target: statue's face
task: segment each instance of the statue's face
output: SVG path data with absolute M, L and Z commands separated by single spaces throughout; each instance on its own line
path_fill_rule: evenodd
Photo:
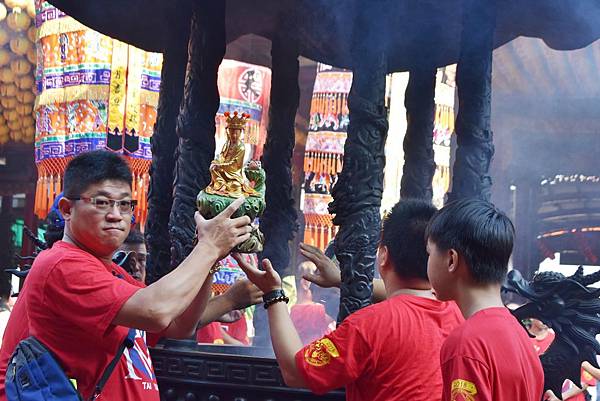
M 230 128 L 229 130 L 231 138 L 234 140 L 238 140 L 241 136 L 242 130 L 237 128 Z

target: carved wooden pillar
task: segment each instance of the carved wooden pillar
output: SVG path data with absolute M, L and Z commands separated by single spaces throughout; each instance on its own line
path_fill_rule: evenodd
M 191 252 L 195 226 L 193 215 L 196 209 L 196 195 L 210 183 L 209 167 L 215 153 L 215 117 L 220 101 L 217 83 L 218 68 L 224 57 L 226 44 L 225 39 L 225 2 L 194 2 L 190 38 L 188 68 L 184 90 L 184 97 L 177 123 L 177 134 L 179 138 L 174 184 L 174 199 L 170 217 L 169 228 L 171 239 L 171 268 L 176 267 Z
M 148 283 L 156 281 L 169 271 L 171 254 L 170 250 L 171 246 L 168 226 L 173 200 L 173 185 L 175 165 L 175 153 L 179 139 L 176 134 L 176 122 L 183 95 L 184 82 L 188 57 L 188 46 L 191 16 L 189 12 L 179 12 L 172 16 L 167 44 L 163 54 L 163 65 L 161 75 L 161 83 L 159 101 L 157 112 L 157 119 L 151 140 L 152 156 L 152 163 L 150 171 L 150 182 L 148 194 L 148 215 L 145 231 L 145 238 L 148 249 L 147 270 Z
M 435 105 L 435 90 L 436 68 L 420 69 L 410 71 L 410 76 L 405 95 L 405 103 L 407 119 L 407 129 L 403 144 L 405 160 L 401 182 L 401 198 L 418 198 L 431 201 L 433 195 L 432 180 L 435 173 L 435 166 L 433 146 L 433 136 Z
M 453 174 L 452 192 L 448 194 L 448 201 L 472 197 L 490 200 L 492 180 L 488 173 L 494 150 L 490 120 L 491 110 L 492 59 L 493 43 L 496 21 L 496 1 L 465 0 L 463 4 L 463 23 L 459 61 L 457 69 L 457 81 L 459 108 L 456 125 L 457 141 L 457 148 Z
M 298 228 L 296 212 L 292 195 L 291 159 L 295 143 L 295 118 L 299 103 L 300 91 L 298 82 L 299 66 L 297 51 L 292 41 L 277 37 L 272 40 L 272 70 L 268 133 L 262 161 L 266 174 L 266 209 L 260 220 L 260 227 L 265 235 L 265 246 L 260 258 L 268 258 L 282 277 L 293 274 L 293 270 L 290 265 L 290 253 L 289 244 Z M 254 345 L 268 346 L 270 341 L 266 314 L 262 308 L 258 308 L 254 316 L 254 323 L 256 334 Z
M 355 24 L 355 38 L 353 46 L 353 82 L 349 97 L 350 124 L 344 150 L 344 159 L 343 168 L 338 181 L 332 190 L 334 200 L 330 205 L 330 213 L 335 214 L 334 223 L 341 226 L 335 240 L 335 254 L 340 263 L 342 280 L 339 321 L 355 311 L 371 303 L 373 277 L 377 246 L 380 235 L 380 208 L 383 189 L 383 171 L 385 163 L 384 148 L 388 125 L 384 102 L 387 61 L 381 38 L 382 33 L 375 29 L 363 29 L 371 22 L 366 15 L 360 14 Z M 374 4 L 382 6 L 384 2 L 378 1 Z

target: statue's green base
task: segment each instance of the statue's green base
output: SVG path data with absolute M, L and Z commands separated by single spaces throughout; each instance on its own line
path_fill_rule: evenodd
M 264 170 L 260 169 L 245 169 L 246 176 L 252 181 L 256 183 L 254 188 L 261 196 L 253 196 L 247 197 L 245 201 L 235 213 L 232 217 L 248 216 L 252 221 L 261 216 L 265 209 L 266 205 L 264 198 L 265 187 L 264 184 Z M 220 213 L 236 199 L 234 198 L 221 195 L 207 193 L 203 190 L 197 195 L 197 206 L 198 210 L 203 217 L 207 219 L 212 219 Z M 253 230 L 249 239 L 235 248 L 234 251 L 242 253 L 255 253 L 263 251 L 264 236 L 257 226 L 253 226 Z

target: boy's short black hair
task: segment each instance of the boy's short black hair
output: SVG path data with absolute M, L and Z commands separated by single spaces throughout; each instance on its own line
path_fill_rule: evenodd
M 144 236 L 140 231 L 136 229 L 132 229 L 129 233 L 127 237 L 124 242 L 124 244 L 145 244 L 145 241 Z
M 64 233 L 64 222 L 60 216 L 60 212 L 56 210 L 51 210 L 48 215 L 46 219 L 48 223 L 44 237 L 47 246 L 50 248 L 54 245 L 55 242 L 62 240 Z
M 495 284 L 504 282 L 507 271 L 508 262 L 512 252 L 514 237 L 514 227 L 509 218 L 492 204 L 486 201 L 475 199 L 468 199 L 449 203 L 437 212 L 428 225 L 426 233 L 427 238 L 440 248 L 445 250 L 454 249 L 465 259 L 473 279 L 477 284 Z
M 71 160 L 67 166 L 64 176 L 64 195 L 66 198 L 79 196 L 84 192 L 92 185 L 99 183 L 105 180 L 112 180 L 121 181 L 131 185 L 132 179 L 132 175 L 127 162 L 120 155 L 104 150 L 97 150 L 81 154 Z
M 426 244 L 424 238 L 425 230 L 430 219 L 437 210 L 431 203 L 417 199 L 406 199 L 398 202 L 384 219 L 382 228 L 381 245 L 388 247 L 388 252 L 396 272 L 402 278 L 415 278 L 427 280 L 427 259 Z

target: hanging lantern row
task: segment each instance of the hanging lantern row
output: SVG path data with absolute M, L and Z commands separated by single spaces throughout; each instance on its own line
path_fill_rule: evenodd
M 34 117 L 35 81 L 33 74 L 37 56 L 36 52 L 35 43 L 37 32 L 33 22 L 35 18 L 35 5 L 34 0 L 5 0 L 0 3 L 0 146 L 10 141 L 32 144 L 35 138 L 35 121 Z

